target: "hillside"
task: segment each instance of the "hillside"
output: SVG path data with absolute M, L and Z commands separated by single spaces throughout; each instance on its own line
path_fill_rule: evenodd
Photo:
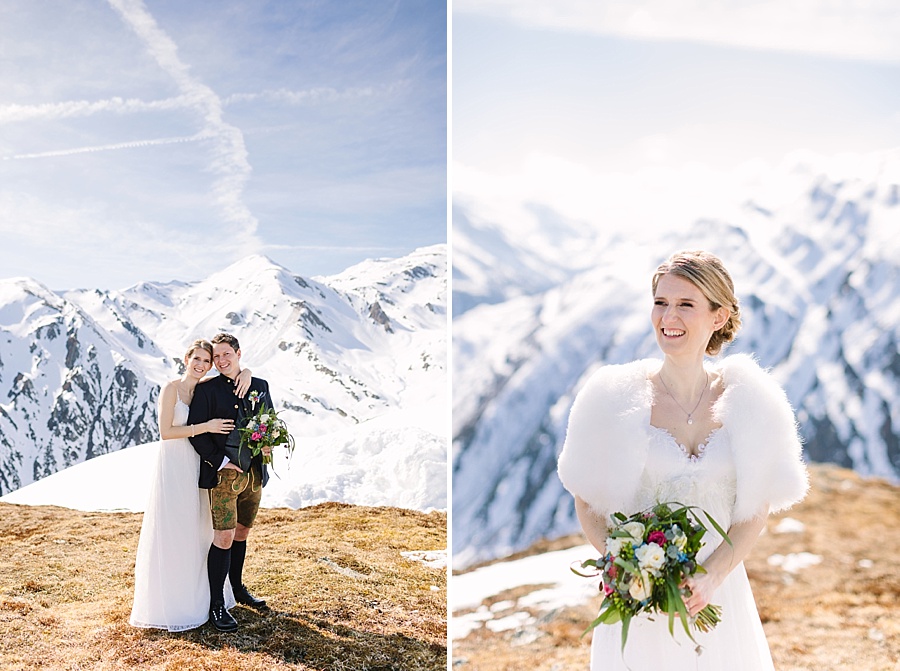
M 269 381 L 274 401 L 296 438 L 313 438 L 344 431 L 402 411 L 445 413 L 447 315 L 446 245 L 433 245 L 396 259 L 370 259 L 332 277 L 304 278 L 262 256 L 249 256 L 198 282 L 143 282 L 122 291 L 78 290 L 53 292 L 29 277 L 0 280 L 0 496 L 83 461 L 157 439 L 156 402 L 159 385 L 179 375 L 180 358 L 191 341 L 227 330 L 241 341 L 242 364 Z M 445 420 L 430 431 L 444 443 Z
M 24 506 L 0 503 L 0 537 L 4 539 L 0 570 L 0 669 L 185 670 L 199 669 L 269 671 L 273 669 L 381 671 L 445 670 L 446 666 L 446 571 L 403 556 L 401 552 L 442 551 L 446 548 L 446 515 L 393 508 L 370 508 L 328 503 L 298 510 L 262 509 L 251 537 L 244 579 L 250 590 L 266 598 L 272 610 L 265 616 L 238 605 L 232 612 L 241 625 L 236 634 L 219 634 L 210 625 L 178 635 L 128 626 L 133 587 L 133 567 L 142 515 L 131 513 L 90 513 L 46 506 Z
M 640 240 L 640 230 L 633 236 L 613 237 L 602 229 L 602 213 L 598 211 L 597 236 L 560 225 L 521 235 L 519 221 L 485 222 L 486 213 L 468 212 L 468 224 L 454 229 L 453 250 L 454 302 L 469 305 L 465 312 L 455 312 L 452 328 L 454 523 L 454 565 L 460 567 L 521 551 L 540 538 L 561 536 L 578 530 L 574 509 L 555 472 L 573 398 L 598 366 L 660 356 L 649 317 L 652 304 L 649 280 L 658 264 L 678 249 L 706 249 L 720 256 L 732 275 L 742 312 L 742 329 L 726 353 L 753 353 L 783 387 L 795 410 L 809 461 L 834 464 L 900 483 L 900 242 L 900 152 L 892 151 L 866 157 L 871 170 L 838 175 L 812 163 L 784 166 L 746 194 L 726 219 L 700 219 L 693 226 Z M 557 256 L 578 241 L 583 249 Z
M 746 563 L 760 614 L 778 671 L 836 671 L 855 668 L 861 671 L 894 671 L 900 667 L 900 490 L 884 481 L 864 479 L 851 471 L 826 464 L 811 466 L 813 490 L 804 502 L 785 514 L 771 518 Z M 592 589 L 590 598 L 576 605 L 541 608 L 529 604 L 538 600 L 525 598 L 566 578 L 569 563 L 560 560 L 557 570 L 532 577 L 531 581 L 486 597 L 477 609 L 470 606 L 454 612 L 453 629 L 468 614 L 480 611 L 485 624 L 453 640 L 453 668 L 458 671 L 517 671 L 523 668 L 573 670 L 589 668 L 590 637 L 580 638 L 585 626 L 595 615 L 601 600 Z M 529 551 L 490 566 L 505 565 L 500 571 L 511 574 L 518 559 L 584 545 L 584 536 L 576 535 L 536 544 Z M 778 558 L 806 552 L 821 557 L 821 562 L 791 573 L 778 565 Z M 803 531 L 775 532 L 785 517 L 803 524 Z M 457 576 L 454 595 L 464 590 L 461 582 L 478 570 Z M 800 527 L 795 523 L 782 525 L 781 530 Z M 590 556 L 586 548 L 577 555 Z

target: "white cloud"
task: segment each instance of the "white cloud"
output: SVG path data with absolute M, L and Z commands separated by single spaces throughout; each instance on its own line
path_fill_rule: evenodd
M 247 159 L 247 151 L 241 131 L 223 120 L 223 102 L 214 91 L 191 75 L 189 67 L 180 60 L 176 44 L 162 31 L 141 0 L 108 0 L 109 4 L 118 12 L 123 20 L 142 41 L 156 62 L 174 81 L 190 105 L 199 115 L 203 121 L 202 133 L 213 139 L 212 161 L 208 169 L 218 177 L 213 186 L 213 193 L 226 221 L 235 225 L 239 235 L 243 237 L 248 253 L 256 250 L 260 244 L 255 235 L 259 222 L 242 201 L 243 191 L 249 179 L 251 167 Z
M 16 104 L 0 105 L 0 124 L 36 120 L 50 120 L 74 117 L 84 117 L 99 113 L 129 114 L 150 111 L 164 111 L 182 109 L 188 106 L 189 102 L 185 96 L 155 101 L 144 101 L 136 99 L 125 99 L 118 97 L 95 101 L 78 100 L 34 105 L 22 105 Z
M 546 205 L 570 220 L 585 222 L 608 232 L 618 231 L 638 240 L 651 237 L 660 231 L 690 227 L 698 217 L 729 217 L 740 205 L 747 186 L 770 168 L 760 160 L 738 166 L 732 171 L 717 170 L 696 162 L 670 166 L 662 165 L 647 166 L 629 173 L 598 171 L 587 165 L 555 156 L 531 154 L 519 171 L 502 174 L 493 173 L 456 163 L 453 167 L 454 201 L 467 205 L 482 218 L 502 224 L 515 226 L 518 234 L 527 235 L 532 228 L 540 225 L 531 208 L 535 204 Z
M 200 133 L 192 136 L 164 138 L 151 139 L 120 143 L 100 145 L 32 153 L 17 154 L 9 156 L 0 157 L 0 160 L 25 159 L 47 158 L 105 151 L 110 151 L 179 143 L 192 142 L 207 139 L 212 136 L 206 133 Z
M 310 105 L 379 97 L 391 94 L 397 89 L 406 85 L 403 81 L 395 84 L 380 86 L 356 87 L 339 90 L 329 87 L 321 87 L 298 91 L 285 89 L 267 90 L 256 93 L 239 93 L 229 96 L 222 102 L 226 105 L 261 100 L 269 102 L 277 102 L 294 105 Z
M 550 3 L 543 0 L 453 0 L 454 13 L 478 14 L 511 20 L 525 25 L 572 32 L 622 36 L 635 39 L 692 41 L 756 49 L 814 53 L 846 58 L 900 63 L 900 13 L 894 0 L 832 0 L 826 3 L 807 0 L 756 0 L 749 2 L 734 0 L 609 0 L 601 3 L 590 0 L 560 0 Z

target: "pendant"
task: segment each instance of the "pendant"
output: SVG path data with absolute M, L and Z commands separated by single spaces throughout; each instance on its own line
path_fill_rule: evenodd
M 687 424 L 690 425 L 694 424 L 693 423 L 692 417 L 690 415 L 687 420 Z

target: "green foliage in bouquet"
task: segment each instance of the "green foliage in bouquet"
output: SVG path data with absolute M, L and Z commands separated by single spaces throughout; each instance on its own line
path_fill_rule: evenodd
M 670 636 L 674 636 L 674 621 L 677 616 L 689 638 L 696 644 L 690 627 L 706 633 L 721 621 L 721 607 L 709 604 L 691 619 L 684 602 L 684 594 L 681 586 L 687 578 L 706 570 L 695 561 L 708 528 L 700 521 L 701 515 L 730 546 L 731 540 L 723 529 L 708 513 L 697 507 L 671 502 L 658 504 L 647 510 L 628 516 L 618 512 L 611 516 L 613 523 L 606 541 L 607 553 L 598 559 L 588 559 L 581 563 L 581 569 L 594 567 L 602 578 L 601 587 L 604 597 L 598 617 L 589 625 L 585 633 L 602 624 L 622 623 L 622 648 L 624 652 L 631 618 L 641 613 L 667 613 Z M 597 573 L 585 574 L 573 568 L 574 573 L 587 577 L 596 577 Z
M 254 457 L 262 453 L 264 447 L 274 448 L 284 444 L 287 448 L 290 456 L 292 456 L 295 445 L 294 439 L 290 434 L 284 421 L 279 417 L 277 412 L 260 401 L 258 392 L 252 391 L 248 397 L 251 402 L 251 407 L 258 408 L 253 415 L 247 416 L 245 425 L 238 428 L 241 438 L 241 449 L 248 448 Z M 262 464 L 272 465 L 271 455 L 263 455 Z

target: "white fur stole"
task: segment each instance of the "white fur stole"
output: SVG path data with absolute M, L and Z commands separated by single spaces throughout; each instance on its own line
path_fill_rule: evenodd
M 570 414 L 566 438 L 558 463 L 558 474 L 566 490 L 587 502 L 594 512 L 604 518 L 616 511 L 631 512 L 649 450 L 649 428 L 654 389 L 649 378 L 662 364 L 657 360 L 641 360 L 629 364 L 605 366 L 592 375 L 575 399 Z M 781 386 L 748 355 L 736 354 L 722 359 L 716 367 L 722 375 L 725 389 L 713 408 L 714 418 L 725 427 L 731 439 L 737 478 L 736 497 L 732 523 L 750 520 L 767 504 L 770 513 L 788 508 L 805 496 L 809 485 L 794 413 Z

